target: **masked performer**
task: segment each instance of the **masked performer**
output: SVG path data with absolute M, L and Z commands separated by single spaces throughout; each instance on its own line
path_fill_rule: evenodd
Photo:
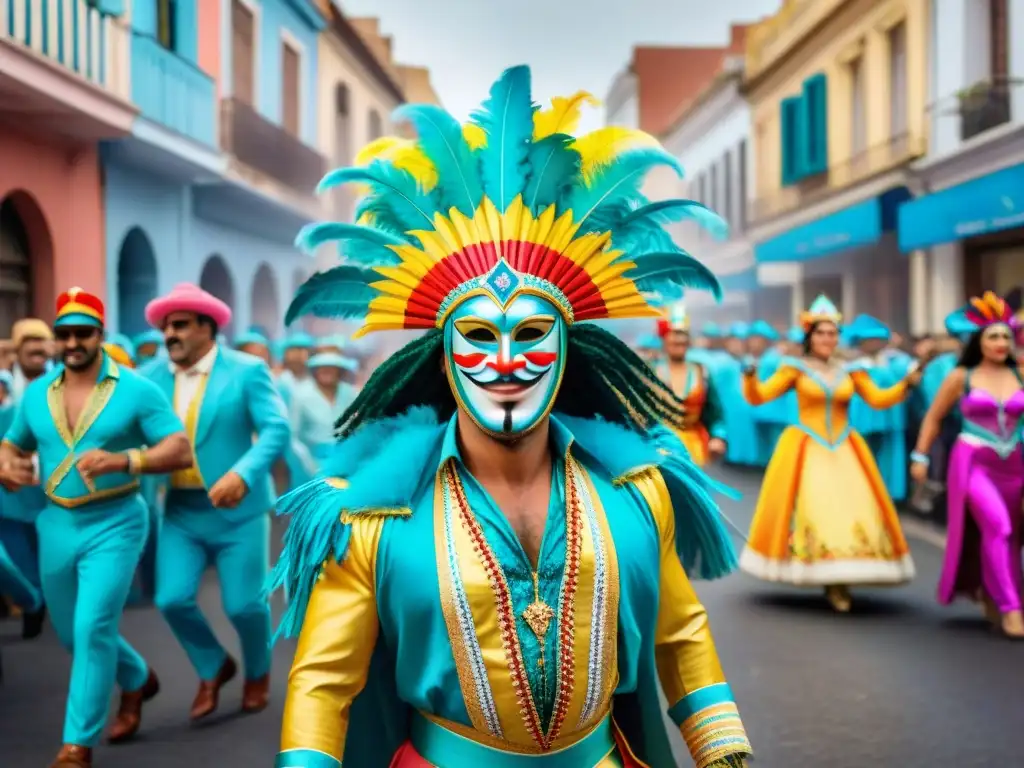
M 833 609 L 844 613 L 850 609 L 849 584 L 898 584 L 913 578 L 914 565 L 894 508 L 867 442 L 848 424 L 848 406 L 855 392 L 874 408 L 887 408 L 901 401 L 921 377 L 918 369 L 886 390 L 876 386 L 863 366 L 835 362 L 841 315 L 827 298 L 821 295 L 803 315 L 804 357 L 780 360 L 778 371 L 762 383 L 751 366 L 744 373 L 745 397 L 755 405 L 772 400 L 793 389 L 797 393 L 799 421 L 784 430 L 767 468 L 746 547 L 741 557 L 741 567 L 752 575 L 768 581 L 823 586 Z
M 700 605 L 682 567 L 703 578 L 723 575 L 735 564 L 707 479 L 661 422 L 680 418 L 679 404 L 628 346 L 587 320 L 657 316 L 639 291 L 718 286 L 711 274 L 684 253 L 631 250 L 637 243 L 664 242 L 656 210 L 707 213 L 689 201 L 645 206 L 638 187 L 649 168 L 677 163 L 644 135 L 618 129 L 574 140 L 570 135 L 583 94 L 534 115 L 527 67 L 507 70 L 466 129 L 438 106 L 404 106 L 398 116 L 415 127 L 418 142 L 396 141 L 367 167 L 334 171 L 322 187 L 357 181 L 370 189 L 358 209 L 367 226 L 325 223 L 304 233 L 308 249 L 338 238 L 350 264 L 314 276 L 297 292 L 286 321 L 305 313 L 366 318 L 360 332 L 417 329 L 424 333 L 380 366 L 338 424 L 344 440 L 322 464 L 323 475 L 280 502 L 292 517 L 276 579 L 291 589 L 285 630 L 301 630 L 287 696 L 278 768 L 392 766 L 573 766 L 675 766 L 658 690 L 660 685 L 698 767 L 740 765 L 750 750 Z
M 1024 639 L 1021 597 L 1023 580 L 1021 564 L 1020 513 L 1024 489 L 1024 460 L 1021 447 L 1021 423 L 1024 416 L 1024 388 L 1012 351 L 1017 322 L 1005 301 L 988 292 L 981 298 L 972 299 L 963 316 L 977 328 L 966 345 L 956 368 L 946 378 L 925 417 L 912 459 L 912 475 L 917 483 L 927 480 L 930 449 L 942 430 L 943 420 L 958 403 L 961 415 L 960 432 L 953 445 L 948 466 L 948 535 L 944 567 L 939 586 L 939 601 L 948 605 L 959 592 L 974 598 L 981 594 L 990 620 L 1007 638 Z
M 705 367 L 689 358 L 690 332 L 690 321 L 684 304 L 680 301 L 672 304 L 667 308 L 666 317 L 658 320 L 658 332 L 663 344 L 666 359 L 657 369 L 660 377 L 683 403 L 686 415 L 682 426 L 675 430 L 695 463 L 702 466 L 711 458 L 720 458 L 727 449 L 725 425 L 717 392 Z

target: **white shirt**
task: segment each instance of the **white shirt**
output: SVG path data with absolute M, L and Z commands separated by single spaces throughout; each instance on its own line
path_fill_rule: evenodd
M 175 377 L 175 411 L 184 424 L 186 422 L 189 409 L 199 390 L 205 376 L 209 375 L 212 370 L 219 348 L 214 344 L 210 351 L 205 355 L 190 368 L 183 368 L 171 362 L 170 368 Z

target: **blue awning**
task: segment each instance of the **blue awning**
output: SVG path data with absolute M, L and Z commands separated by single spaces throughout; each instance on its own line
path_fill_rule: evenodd
M 1024 164 L 1013 166 L 917 199 L 902 205 L 898 213 L 899 246 L 905 252 L 997 231 L 1024 226 Z
M 747 292 L 756 290 L 758 286 L 757 281 L 757 275 L 756 266 L 742 271 L 730 274 L 718 276 L 719 282 L 724 293 L 737 292 Z
M 870 199 L 791 230 L 755 246 L 755 260 L 759 263 L 808 261 L 876 242 L 881 238 L 882 234 L 895 228 L 896 209 L 911 196 L 905 187 L 899 187 L 890 190 L 878 197 Z

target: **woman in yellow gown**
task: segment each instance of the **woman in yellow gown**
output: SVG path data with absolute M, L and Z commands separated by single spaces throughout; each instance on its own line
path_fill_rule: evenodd
M 875 408 L 887 408 L 899 403 L 920 380 L 920 370 L 912 369 L 905 379 L 884 390 L 875 385 L 865 369 L 835 359 L 841 315 L 827 298 L 821 295 L 801 317 L 805 338 L 802 358 L 783 358 L 776 373 L 762 383 L 752 368 L 743 372 L 744 395 L 751 404 L 759 405 L 796 390 L 799 420 L 784 430 L 766 470 L 748 541 L 740 560 L 741 569 L 762 580 L 823 588 L 833 608 L 843 613 L 850 609 L 849 585 L 893 585 L 908 582 L 914 575 L 914 565 L 892 502 L 872 454 L 863 438 L 848 425 L 848 406 L 855 393 Z

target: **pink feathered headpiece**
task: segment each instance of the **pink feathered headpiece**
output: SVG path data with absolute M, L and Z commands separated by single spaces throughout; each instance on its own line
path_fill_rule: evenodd
M 1007 302 L 991 291 L 987 291 L 980 297 L 972 297 L 963 310 L 964 316 L 972 325 L 979 329 L 996 324 L 1003 324 L 1015 331 L 1020 330 L 1020 324 Z
M 145 309 L 145 319 L 154 328 L 161 328 L 167 316 L 175 312 L 191 312 L 211 317 L 220 329 L 231 323 L 232 311 L 228 305 L 208 292 L 191 283 L 180 283 L 166 296 L 156 298 L 148 303 Z

